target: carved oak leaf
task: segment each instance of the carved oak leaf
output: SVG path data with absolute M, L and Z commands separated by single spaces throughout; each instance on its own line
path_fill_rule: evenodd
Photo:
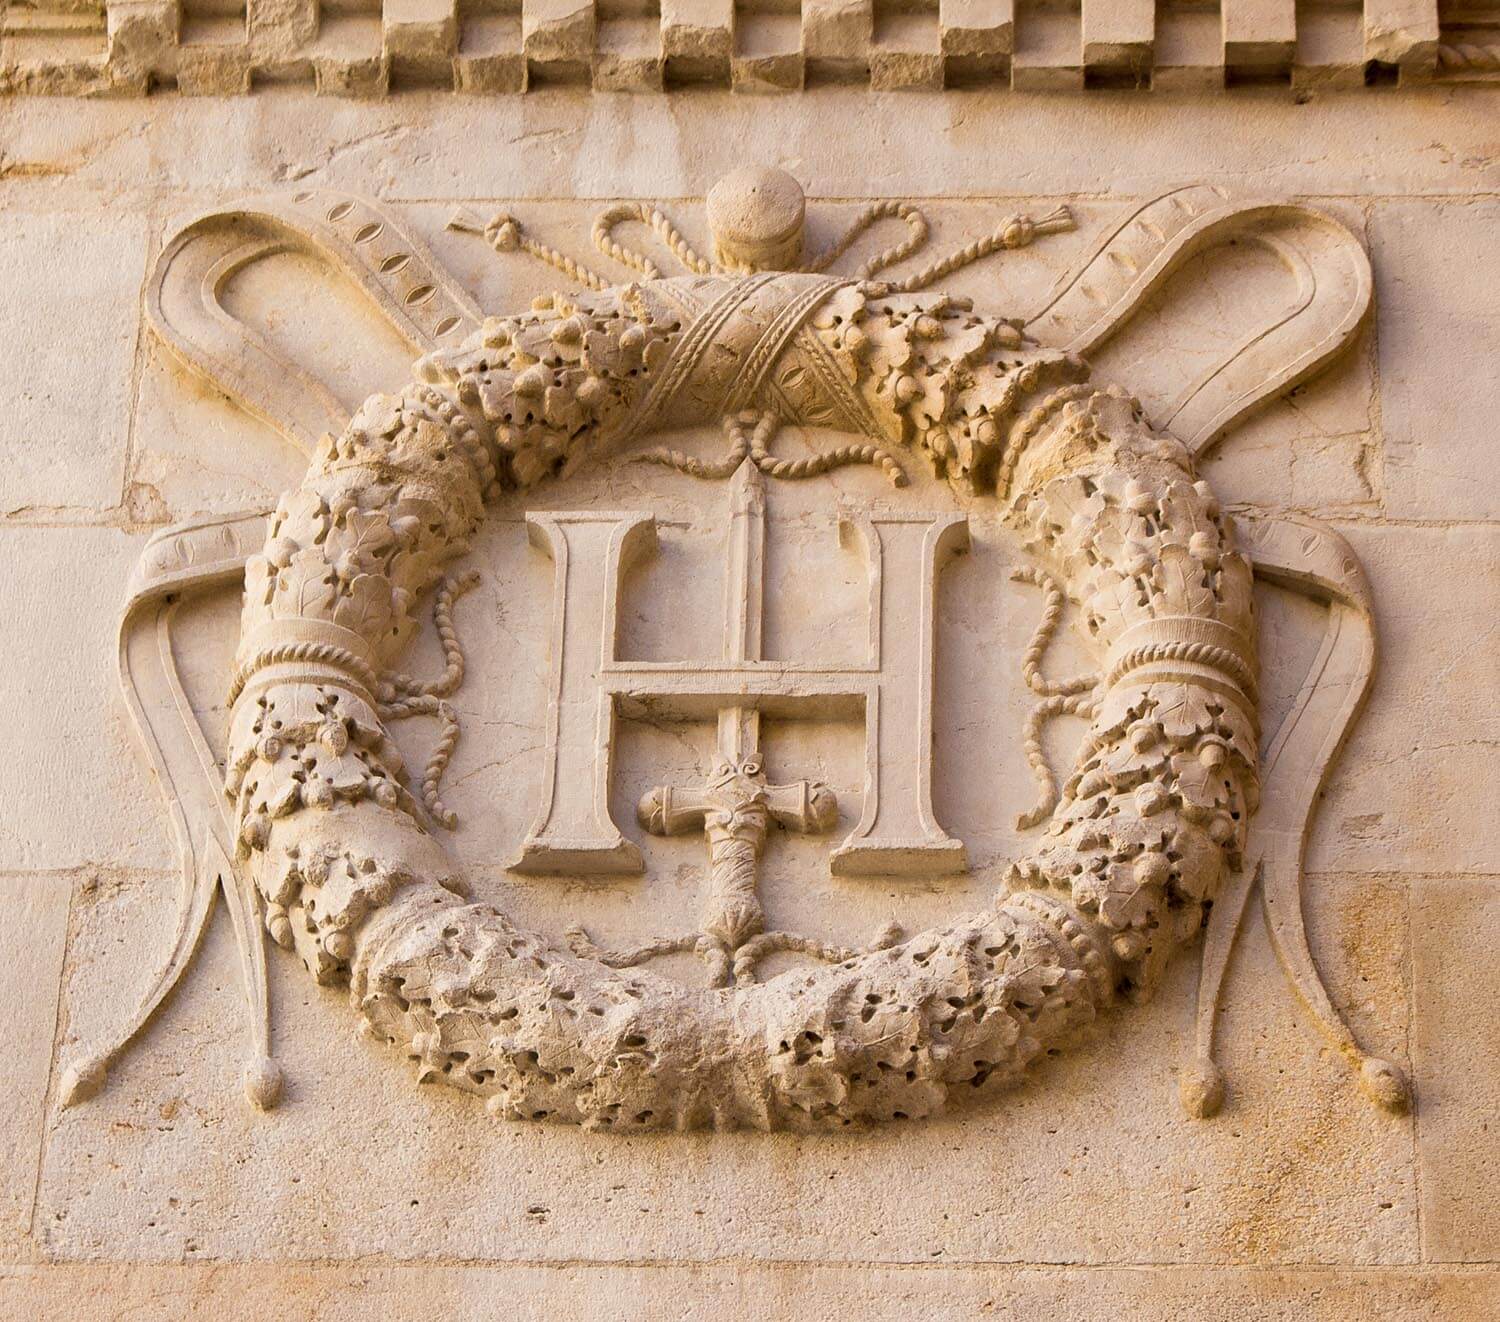
M 1140 878 L 1133 861 L 1110 863 L 1106 873 L 1106 890 L 1100 906 L 1100 915 L 1108 926 L 1121 930 L 1145 925 L 1156 905 L 1154 888 Z
M 276 588 L 276 576 L 265 556 L 258 554 L 249 558 L 246 564 L 245 583 L 246 602 L 265 606 L 270 604 Z
M 1200 736 L 1214 728 L 1219 709 L 1199 687 L 1180 684 L 1158 684 L 1151 686 L 1150 693 L 1156 704 L 1155 717 L 1161 724 L 1167 739 L 1180 744 L 1194 744 Z
M 573 389 L 553 386 L 549 386 L 544 394 L 543 415 L 550 426 L 571 433 L 576 432 L 584 426 L 586 417 Z
M 394 545 L 396 539 L 386 512 L 381 510 L 370 513 L 353 510 L 345 514 L 342 525 L 344 536 L 339 540 L 344 552 L 352 556 L 360 569 L 368 570 L 382 564 L 387 553 Z
M 909 406 L 909 417 L 920 432 L 939 427 L 947 413 L 949 400 L 948 377 L 944 372 L 929 369 L 918 371 L 912 378 L 916 383 L 917 391 Z
M 1125 557 L 1125 546 L 1128 539 L 1128 533 L 1117 520 L 1100 520 L 1090 540 L 1090 548 L 1099 562 L 1105 564 L 1120 563 Z
M 297 683 L 277 689 L 272 700 L 261 715 L 259 727 L 265 733 L 274 732 L 284 740 L 290 741 L 303 731 L 311 733 L 327 722 L 322 691 L 314 684 Z
M 954 321 L 945 322 L 947 333 L 940 343 L 943 356 L 951 361 L 972 365 L 983 357 L 991 342 L 991 329 L 984 324 L 972 322 L 960 328 Z
M 356 576 L 334 606 L 334 623 L 368 638 L 382 637 L 389 626 L 391 611 L 390 582 L 383 576 L 365 573 Z
M 1162 595 L 1155 612 L 1159 615 L 1196 615 L 1211 614 L 1214 603 L 1213 593 L 1203 582 L 1204 571 L 1202 564 L 1194 558 L 1185 545 L 1175 543 L 1161 547 L 1155 571 L 1156 583 Z
M 1099 586 L 1096 593 L 1097 609 L 1113 613 L 1116 617 L 1130 623 L 1147 618 L 1152 614 L 1151 598 L 1146 590 L 1136 578 L 1111 571 L 1107 574 L 1101 573 Z
M 1089 490 L 1081 477 L 1051 482 L 1047 485 L 1042 497 L 1051 523 L 1060 531 L 1065 531 L 1075 526 L 1088 527 L 1105 512 L 1105 503 L 1097 490 Z
M 1006 416 L 1012 408 L 1016 391 L 1013 380 L 1009 376 L 996 373 L 981 373 L 965 386 L 963 398 L 965 411 L 971 414 L 981 414 L 999 418 Z
M 1206 766 L 1195 753 L 1185 752 L 1174 755 L 1171 762 L 1174 779 L 1174 789 L 1182 798 L 1185 805 L 1206 812 L 1228 805 L 1227 780 L 1222 770 L 1212 769 Z
M 293 554 L 290 562 L 277 576 L 273 613 L 277 618 L 328 618 L 334 599 L 334 573 L 322 552 L 311 547 Z
M 1253 615 L 1253 572 L 1249 560 L 1237 551 L 1222 556 L 1217 581 L 1217 596 L 1221 606 L 1221 618 L 1238 623 L 1249 621 Z
M 1109 741 L 1116 740 L 1131 725 L 1145 715 L 1152 705 L 1139 686 L 1127 684 L 1113 686 L 1105 697 L 1094 718 L 1093 731 L 1095 737 Z
M 303 488 L 280 501 L 272 521 L 270 531 L 272 538 L 288 537 L 302 547 L 308 547 L 321 542 L 327 534 L 329 514 L 327 505 L 320 494 Z
M 1211 538 L 1216 546 L 1220 540 L 1220 532 L 1215 522 L 1207 515 L 1204 502 L 1190 482 L 1173 482 L 1160 497 L 1163 527 L 1169 530 L 1173 539 L 1187 543 L 1195 533 Z
M 868 322 L 870 338 L 867 358 L 873 379 L 877 382 L 887 382 L 893 374 L 902 372 L 912 363 L 913 351 L 909 335 L 904 327 L 881 321 Z
M 1037 1009 L 1066 976 L 1066 971 L 1050 961 L 1038 957 L 1016 966 L 1007 976 L 1005 982 L 1006 998 L 1011 1006 L 1024 1011 Z

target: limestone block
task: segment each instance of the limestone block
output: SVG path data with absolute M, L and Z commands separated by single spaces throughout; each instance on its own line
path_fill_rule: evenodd
M 1254 80 L 1279 77 L 1288 70 L 1295 51 L 1297 22 L 1295 0 L 1238 0 L 1222 7 L 1223 60 L 1228 77 Z
M 801 26 L 796 14 L 740 14 L 735 36 L 735 52 L 731 61 L 731 85 L 735 92 L 779 92 L 800 90 L 804 84 L 805 66 Z
M 181 370 L 162 347 L 154 342 L 148 345 L 142 375 L 138 410 L 140 444 L 133 450 L 127 490 L 135 519 L 148 523 L 177 522 L 205 514 L 231 514 L 242 510 L 272 507 L 281 491 L 299 478 L 306 461 L 278 435 L 195 377 Z
M 477 93 L 518 93 L 526 90 L 528 70 L 522 47 L 520 15 L 476 13 L 462 16 L 459 49 L 455 61 L 459 90 Z
M 0 675 L 0 710 L 6 713 L 8 744 L 27 751 L 0 764 L 0 794 L 9 807 L 0 823 L 0 869 L 15 871 L 69 869 L 86 865 L 163 866 L 171 859 L 156 788 L 141 767 L 118 688 L 114 633 L 124 585 L 144 537 L 107 528 L 32 528 L 0 527 L 0 547 L 5 563 L 18 567 L 0 586 L 5 617 L 25 624 L 9 634 L 6 669 Z M 69 602 L 66 612 L 55 609 L 59 599 Z
M 177 50 L 177 84 L 180 92 L 190 95 L 237 95 L 249 92 L 251 79 L 250 51 L 246 45 L 183 45 Z
M 394 61 L 425 73 L 446 65 L 458 47 L 458 21 L 456 0 L 383 0 L 383 37 L 385 54 Z
M 115 1310 L 127 1316 L 206 1319 L 286 1313 L 318 1317 L 319 1322 L 361 1322 L 374 1312 L 386 1322 L 423 1322 L 433 1316 L 483 1316 L 500 1298 L 513 1322 L 637 1322 L 642 1317 L 678 1322 L 737 1312 L 789 1322 L 824 1322 L 832 1315 L 875 1319 L 919 1317 L 944 1322 L 993 1317 L 1008 1322 L 1075 1322 L 1125 1316 L 1145 1322 L 1174 1322 L 1187 1317 L 1252 1318 L 1266 1322 L 1364 1322 L 1374 1305 L 1411 1322 L 1462 1322 L 1492 1316 L 1500 1305 L 1500 1274 L 1490 1267 L 1286 1268 L 976 1265 L 929 1263 L 848 1266 L 768 1261 L 746 1263 L 538 1264 L 148 1263 L 0 1267 L 0 1315 L 54 1322 L 73 1315 L 96 1316 Z
M 940 0 L 939 13 L 942 53 L 951 58 L 995 59 L 1009 56 L 1013 50 L 1014 30 L 1014 0 Z
M 1500 532 L 1480 526 L 1379 528 L 1347 525 L 1342 529 L 1362 560 L 1374 588 L 1380 655 L 1370 703 L 1327 787 L 1310 843 L 1310 868 L 1445 874 L 1491 872 L 1500 840 L 1500 820 L 1490 806 L 1490 769 L 1500 732 L 1500 705 L 1494 656 L 1495 620 L 1500 617 L 1500 577 L 1492 571 L 1500 551 Z
M 596 9 L 594 0 L 522 0 L 522 31 L 523 47 L 531 76 L 569 82 L 587 81 L 593 62 L 596 34 Z
M 130 298 L 121 296 L 120 271 L 144 268 L 148 230 L 143 217 L 92 209 L 81 212 L 31 213 L 7 210 L 5 243 L 0 246 L 0 284 L 8 293 L 0 309 L 0 335 L 8 346 L 6 408 L 0 419 L 0 446 L 7 458 L 0 472 L 0 510 L 11 515 L 72 507 L 107 509 L 119 504 L 127 444 L 139 315 Z M 38 318 L 37 307 L 50 307 L 54 314 Z
M 1500 1173 L 1500 1136 L 1495 1133 L 1494 1115 L 1500 1103 L 1500 1078 L 1493 1068 L 1493 1007 L 1500 992 L 1500 974 L 1492 955 L 1500 930 L 1500 891 L 1493 876 L 1468 878 L 1433 876 L 1414 880 L 1412 920 L 1414 1016 L 1413 1057 L 1422 1108 L 1419 1154 L 1424 1258 L 1441 1262 L 1493 1262 L 1500 1247 L 1500 1206 L 1495 1195 Z
M 593 84 L 596 89 L 608 91 L 660 91 L 663 84 L 663 36 L 657 16 L 646 15 L 634 17 L 607 18 L 599 23 L 593 70 Z
M 586 167 L 591 196 L 691 198 L 743 161 L 795 158 L 810 196 L 859 198 L 871 193 L 869 169 L 796 98 L 738 99 L 709 92 L 684 98 L 640 98 L 622 105 L 621 99 L 554 96 L 478 106 L 456 97 L 441 109 L 397 100 L 375 112 L 357 104 L 313 115 L 297 94 L 254 99 L 253 107 L 211 97 L 189 118 L 164 99 L 126 132 L 118 103 L 70 101 L 66 117 L 43 98 L 12 98 L 6 105 L 8 189 L 15 190 L 19 170 L 65 171 L 79 186 L 113 187 L 112 180 L 150 176 L 210 203 L 226 190 L 260 191 L 292 177 L 281 170 L 312 170 L 321 185 L 368 192 L 374 170 L 387 200 L 489 196 L 497 189 L 494 161 L 448 148 L 485 132 L 502 134 L 508 144 L 506 174 L 522 197 L 572 196 L 579 170 Z M 1131 100 L 1128 131 L 1107 129 L 1112 197 L 1144 199 L 1199 178 L 1250 195 L 1325 197 L 1453 194 L 1455 162 L 1463 162 L 1464 186 L 1482 193 L 1500 190 L 1500 164 L 1490 147 L 1491 93 L 1480 86 L 1449 87 L 1439 100 L 1419 93 L 1384 99 L 1375 115 L 1364 97 L 1326 97 L 1304 106 L 1276 96 L 1202 98 L 1187 117 L 1177 103 L 1147 96 Z M 829 88 L 818 94 L 824 118 L 858 123 L 874 137 L 927 144 L 903 158 L 902 195 L 951 196 L 960 178 L 964 197 L 1011 195 L 1022 177 L 1028 197 L 1091 194 L 1098 184 L 1097 162 L 1086 145 L 1105 132 L 1113 102 L 1067 97 L 1016 98 L 1005 88 L 965 90 L 964 96 L 870 97 L 867 89 Z M 1020 112 L 1031 130 L 994 152 L 997 120 Z M 672 145 L 641 157 L 628 145 L 648 139 Z M 1441 124 L 1446 153 L 1428 150 L 1434 124 Z M 379 24 L 369 20 L 369 50 L 379 59 Z M 444 152 L 423 151 L 422 140 L 441 142 Z M 583 153 L 557 151 L 560 138 Z M 1310 132 L 1327 150 L 1308 150 Z
M 0 990 L 9 1005 L 7 1043 L 7 1104 L 0 1116 L 0 1259 L 9 1258 L 30 1234 L 33 1192 L 38 1178 L 44 1135 L 43 1125 L 55 1036 L 72 879 L 57 875 L 0 875 Z
M 1027 11 L 1017 26 L 1011 68 L 1012 87 L 1018 91 L 1050 92 L 1076 90 L 1083 87 L 1082 23 L 1080 11 L 1038 9 Z
M 873 36 L 873 0 L 805 0 L 802 9 L 801 45 L 806 61 L 811 68 L 835 80 L 853 78 L 868 70 Z
M 736 16 L 734 0 L 662 0 L 660 17 L 661 43 L 667 78 L 674 82 L 712 82 L 719 85 L 728 85 L 735 42 Z
M 127 84 L 138 83 L 142 86 L 152 71 L 170 66 L 178 34 L 180 11 L 178 0 L 110 0 L 106 7 L 109 61 L 112 75 Z
M 1181 9 L 1174 7 L 1158 13 L 1151 88 L 1158 91 L 1206 92 L 1224 87 L 1222 28 L 1218 16 L 1206 9 Z
M 1156 7 L 1154 0 L 1085 0 L 1082 7 L 1083 59 L 1087 73 L 1107 78 L 1141 79 L 1150 72 L 1155 35 Z
M 384 52 L 384 34 L 381 20 L 372 16 L 339 15 L 326 17 L 321 24 L 318 39 L 310 49 L 316 89 L 320 94 L 356 97 L 382 96 L 389 87 L 390 62 Z
M 1500 286 L 1493 280 L 1472 278 L 1492 261 L 1494 228 L 1500 221 L 1500 206 L 1488 199 L 1471 202 L 1395 202 L 1375 208 L 1371 229 L 1372 256 L 1382 312 L 1379 355 L 1387 514 L 1393 517 L 1437 520 L 1497 518 L 1500 496 L 1491 482 L 1474 480 L 1476 462 L 1494 450 L 1493 419 L 1500 408 L 1500 378 L 1472 364 L 1494 358 L 1500 321 Z M 1463 347 L 1463 352 L 1433 353 L 1435 342 Z
M 869 54 L 871 87 L 877 90 L 936 89 L 943 85 L 944 64 L 940 49 L 940 31 L 936 19 L 930 14 L 898 14 L 882 17 L 876 26 L 875 39 Z
M 1367 59 L 1398 66 L 1403 80 L 1429 81 L 1435 70 L 1439 37 L 1439 5 L 1437 0 L 1366 0 L 1364 7 L 1364 46 Z
M 260 54 L 290 55 L 317 38 L 319 27 L 319 6 L 316 0 L 248 0 L 246 12 L 247 29 L 251 43 Z
M 1296 55 L 1292 73 L 1293 90 L 1310 91 L 1358 88 L 1364 84 L 1365 58 L 1363 47 L 1363 32 L 1360 13 L 1353 9 L 1312 9 L 1298 13 Z

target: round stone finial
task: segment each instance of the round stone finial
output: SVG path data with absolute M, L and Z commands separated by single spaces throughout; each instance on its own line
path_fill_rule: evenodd
M 743 166 L 716 182 L 707 197 L 707 214 L 714 241 L 716 261 L 727 267 L 755 270 L 789 270 L 797 265 L 801 257 L 806 198 L 800 184 L 787 172 L 771 167 Z

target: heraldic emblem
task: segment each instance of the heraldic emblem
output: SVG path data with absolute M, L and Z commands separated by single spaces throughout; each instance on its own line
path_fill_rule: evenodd
M 476 1093 L 496 1116 L 619 1130 L 729 1126 L 800 1129 L 919 1117 L 1004 1087 L 1112 1005 L 1146 999 L 1183 948 L 1203 942 L 1196 1041 L 1179 1081 L 1190 1114 L 1217 1112 L 1225 1087 L 1212 1055 L 1214 1016 L 1235 935 L 1257 883 L 1281 962 L 1305 1004 L 1376 1101 L 1397 1110 L 1409 1101 L 1401 1073 L 1361 1049 L 1328 999 L 1308 949 L 1301 909 L 1302 848 L 1316 796 L 1364 700 L 1375 662 L 1370 599 L 1357 559 L 1335 531 L 1311 521 L 1225 511 L 1196 460 L 1252 409 L 1317 372 L 1358 330 L 1372 298 L 1366 254 L 1341 224 L 1295 204 L 1235 202 L 1212 186 L 1180 188 L 1113 221 L 1030 315 L 995 315 L 939 288 L 965 266 L 1074 228 L 1069 211 L 1003 217 L 988 235 L 923 265 L 929 222 L 914 204 L 873 202 L 820 254 L 804 253 L 805 197 L 790 175 L 747 167 L 716 184 L 707 201 L 712 257 L 702 257 L 660 207 L 618 202 L 594 221 L 594 246 L 630 276 L 616 281 L 540 240 L 510 214 L 452 219 L 507 260 L 545 263 L 561 287 L 524 310 L 488 315 L 396 217 L 366 201 L 311 191 L 257 200 L 195 220 L 166 245 L 147 288 L 148 322 L 174 354 L 304 450 L 307 474 L 271 511 L 163 529 L 146 548 L 121 623 L 124 690 L 167 801 L 182 858 L 183 904 L 168 961 L 121 1035 L 73 1062 L 63 1092 L 86 1098 L 188 967 L 220 890 L 234 922 L 251 1013 L 246 1094 L 264 1108 L 283 1091 L 271 1044 L 264 934 L 348 994 L 366 1032 L 417 1062 L 418 1076 Z M 935 594 L 981 511 L 1011 532 L 1025 561 L 1014 573 L 1041 611 L 1022 664 L 1035 704 L 1021 737 L 1037 788 L 1019 823 L 1028 841 L 987 905 L 915 934 L 894 925 L 834 944 L 767 917 L 759 875 L 772 831 L 821 835 L 834 877 L 943 878 L 965 873 L 968 851 L 933 810 Z M 489 508 L 508 501 L 552 582 L 542 789 L 510 870 L 530 880 L 640 875 L 648 835 L 701 838 L 695 917 L 627 946 L 592 925 L 549 935 L 528 929 L 467 881 L 444 839 L 458 824 L 440 796 L 461 726 L 450 699 L 465 678 L 461 599 L 483 571 L 470 550 Z M 620 645 L 625 577 L 659 546 L 652 510 L 528 502 L 608 455 L 627 454 L 699 484 L 722 532 L 719 644 L 713 653 L 635 660 Z M 764 641 L 773 491 L 855 467 L 894 492 L 921 472 L 935 508 L 842 503 L 836 535 L 857 561 L 869 646 L 853 659 L 770 659 Z M 410 383 L 347 414 L 324 385 L 229 315 L 220 294 L 239 270 L 282 251 L 313 256 L 359 287 L 415 352 Z M 1088 360 L 1185 266 L 1236 244 L 1272 253 L 1291 292 L 1278 313 L 1229 334 L 1212 362 L 1194 365 L 1170 409 L 1148 411 L 1123 382 L 1097 380 Z M 173 616 L 193 593 L 244 584 L 226 752 L 212 750 L 176 673 Z M 1313 597 L 1328 613 L 1322 648 L 1280 728 L 1262 732 L 1255 578 Z M 611 798 L 619 723 L 705 721 L 716 733 L 706 776 L 660 779 L 623 830 Z M 761 721 L 839 718 L 862 732 L 863 793 L 837 792 L 807 768 L 767 769 Z M 1086 673 L 1054 678 L 1048 644 L 1070 610 L 1094 657 Z M 1088 726 L 1071 771 L 1053 776 L 1042 728 L 1063 714 Z M 435 747 L 421 772 L 405 766 L 390 729 L 412 715 L 436 721 Z M 400 669 L 430 610 L 446 666 L 429 682 Z M 682 270 L 674 275 L 614 236 L 624 224 L 645 226 Z M 786 458 L 785 427 L 844 434 L 810 456 Z M 906 237 L 853 270 L 849 255 L 878 224 Z M 658 444 L 661 435 L 705 426 L 721 436 L 711 453 Z

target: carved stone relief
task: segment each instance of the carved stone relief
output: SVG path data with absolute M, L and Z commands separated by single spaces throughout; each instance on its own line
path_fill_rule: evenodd
M 636 278 L 616 283 L 503 214 L 453 217 L 507 260 L 541 261 L 569 284 L 525 311 L 487 316 L 392 215 L 356 199 L 304 192 L 202 217 L 168 244 L 149 284 L 148 318 L 168 347 L 308 452 L 307 476 L 268 514 L 165 530 L 147 548 L 122 622 L 122 641 L 154 627 L 156 652 L 121 647 L 126 694 L 168 801 L 182 856 L 185 901 L 168 965 L 119 1039 L 73 1064 L 65 1096 L 84 1098 L 186 969 L 219 888 L 235 922 L 253 1014 L 246 1091 L 260 1107 L 277 1103 L 261 929 L 324 983 L 346 985 L 364 1030 L 416 1061 L 418 1075 L 480 1095 L 494 1115 L 623 1130 L 707 1125 L 809 1128 L 930 1115 L 956 1098 L 1003 1087 L 1109 1007 L 1147 999 L 1181 948 L 1205 937 L 1195 1058 L 1181 1075 L 1184 1107 L 1209 1116 L 1224 1100 L 1212 1032 L 1229 953 L 1257 879 L 1279 955 L 1308 1008 L 1383 1106 L 1407 1104 L 1405 1079 L 1353 1041 L 1314 970 L 1301 918 L 1301 849 L 1317 792 L 1366 695 L 1375 658 L 1369 597 L 1355 555 L 1332 529 L 1301 521 L 1232 517 L 1195 461 L 1254 407 L 1319 370 L 1356 332 L 1370 304 L 1369 264 L 1352 234 L 1296 205 L 1237 203 L 1208 187 L 1171 192 L 1112 225 L 1029 316 L 998 316 L 931 288 L 973 263 L 1071 230 L 1068 210 L 1001 217 L 984 237 L 929 261 L 925 215 L 908 202 L 874 202 L 823 252 L 803 254 L 805 199 L 790 176 L 747 168 L 722 181 L 707 199 L 714 255 L 701 257 L 664 209 L 635 201 L 606 207 L 591 232 L 597 250 Z M 1033 803 L 996 806 L 1037 833 L 989 905 L 917 934 L 893 925 L 836 942 L 768 920 L 759 874 L 772 829 L 826 836 L 831 875 L 944 879 L 966 871 L 967 848 L 933 807 L 935 604 L 944 573 L 981 516 L 1004 526 L 1029 558 L 1014 576 L 1037 591 L 1039 616 L 1021 670 L 1036 705 L 1018 738 L 1037 784 Z M 542 792 L 511 869 L 534 883 L 639 874 L 644 856 L 630 832 L 703 837 L 697 919 L 630 946 L 576 923 L 559 939 L 529 930 L 474 890 L 443 838 L 460 824 L 442 799 L 445 769 L 463 732 L 452 699 L 466 678 L 461 599 L 483 571 L 469 556 L 488 509 L 517 509 L 552 578 Z M 623 452 L 694 481 L 723 531 L 717 653 L 635 660 L 621 645 L 624 578 L 658 543 L 651 509 L 527 507 L 533 496 Z M 222 311 L 221 291 L 244 265 L 286 249 L 315 254 L 359 285 L 419 354 L 410 383 L 346 415 L 328 389 Z M 1278 260 L 1293 295 L 1150 415 L 1124 385 L 1096 380 L 1088 361 L 1191 258 L 1232 242 L 1259 245 Z M 859 562 L 869 637 L 862 656 L 778 658 L 765 648 L 766 556 L 777 532 L 770 492 L 850 468 L 914 492 L 921 505 L 829 497 L 839 537 Z M 225 766 L 220 767 L 175 674 L 172 615 L 188 593 L 243 580 L 244 600 Z M 1328 603 L 1327 636 L 1301 694 L 1263 751 L 1253 582 L 1257 576 Z M 626 830 L 610 805 L 620 722 L 710 722 L 716 733 L 708 776 L 651 787 Z M 762 721 L 854 721 L 865 751 L 857 806 L 808 771 L 768 772 Z M 1082 674 L 1054 676 L 1049 644 L 1070 611 L 1094 655 Z M 411 716 L 436 720 L 435 743 L 420 774 L 405 765 L 391 725 Z M 1088 724 L 1071 770 L 1050 766 L 1042 729 L 1063 714 Z M 445 668 L 429 682 L 399 669 L 430 612 Z M 778 434 L 791 426 L 848 437 L 804 458 L 778 457 Z M 836 273 L 869 229 L 895 222 L 906 236 L 847 274 Z M 625 224 L 645 225 L 686 273 L 671 274 L 615 236 Z M 657 443 L 664 432 L 722 428 L 722 447 L 708 456 Z M 695 955 L 703 978 L 688 983 L 657 961 Z M 773 955 L 796 964 L 762 978 Z

